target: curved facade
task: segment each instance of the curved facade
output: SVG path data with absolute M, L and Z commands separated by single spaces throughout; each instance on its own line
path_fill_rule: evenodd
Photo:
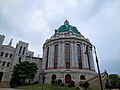
M 72 80 L 74 80 L 76 84 L 79 83 L 80 80 L 86 80 L 91 78 L 95 76 L 96 75 L 93 58 L 92 51 L 91 49 L 92 45 L 89 40 L 84 37 L 77 29 L 76 27 L 69 25 L 69 23 L 67 20 L 63 23 L 65 24 L 61 26 L 56 30 L 55 31 L 54 35 L 49 39 L 47 39 L 43 46 L 43 58 L 42 69 L 47 73 L 45 77 L 46 77 L 45 81 L 46 83 L 50 83 L 52 79 L 63 79 L 61 80 L 65 83 L 69 83 Z

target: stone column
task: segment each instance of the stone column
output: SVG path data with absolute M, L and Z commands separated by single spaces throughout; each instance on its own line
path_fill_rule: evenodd
M 87 54 L 85 54 L 85 57 L 86 69 L 89 69 L 88 60 Z M 84 48 L 86 52 L 86 47 L 87 45 L 85 43 Z M 88 53 L 89 55 L 89 52 Z
M 91 70 L 95 70 L 94 62 L 93 57 L 92 50 L 90 50 L 90 58 L 91 66 Z
M 48 59 L 48 69 L 50 69 L 51 57 L 51 44 L 49 44 L 49 52 L 48 56 L 49 54 Z
M 65 50 L 65 42 L 62 42 L 62 46 L 61 51 L 62 52 L 61 55 L 61 68 L 65 68 L 65 57 L 64 56 L 65 52 L 64 48 Z
M 54 65 L 54 46 L 52 42 L 51 47 L 51 58 L 50 65 L 50 69 L 53 69 Z
M 86 68 L 85 59 L 85 52 L 84 45 L 83 42 L 81 46 L 82 58 L 82 68 L 85 69 Z
M 82 59 L 83 63 L 83 67 L 84 69 L 88 69 L 89 67 L 88 68 L 88 63 L 87 54 L 85 54 L 86 50 L 86 45 L 84 44 L 82 44 L 82 50 L 83 50 L 82 54 L 83 58 Z
M 75 55 L 74 53 L 75 59 L 75 68 L 79 69 L 77 68 L 79 68 L 78 65 L 78 56 L 77 49 L 77 45 L 76 41 L 74 45 L 75 47 Z
M 61 68 L 61 59 L 62 61 L 61 56 L 61 50 L 62 52 L 61 48 L 62 50 L 61 45 L 62 42 L 59 42 L 58 45 L 58 66 L 56 67 Z
M 75 69 L 73 68 L 77 67 L 75 65 L 75 57 L 74 59 L 75 54 L 74 45 L 72 41 L 70 47 L 71 45 L 71 50 L 70 48 L 71 52 L 71 57 L 70 55 L 71 59 L 71 63 L 69 64 L 71 64 L 71 68 Z

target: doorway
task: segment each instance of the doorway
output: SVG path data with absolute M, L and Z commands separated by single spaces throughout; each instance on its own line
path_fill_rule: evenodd
M 3 76 L 3 72 L 0 72 L 0 83 L 1 81 Z
M 70 74 L 66 74 L 68 75 L 65 75 L 65 83 L 67 83 L 65 84 L 70 83 L 71 79 L 71 75 Z

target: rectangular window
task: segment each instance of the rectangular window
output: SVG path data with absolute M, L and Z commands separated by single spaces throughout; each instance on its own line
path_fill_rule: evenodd
M 9 58 L 13 58 L 11 57 L 14 55 L 10 54 Z
M 1 62 L 0 60 L 0 66 L 1 64 L 2 60 Z
M 5 57 L 8 57 L 8 53 L 7 54 L 6 52 Z
M 58 55 L 58 44 L 56 44 L 54 48 L 54 69 L 57 69 Z
M 81 48 L 79 44 L 77 44 L 77 51 L 78 59 L 78 63 L 79 69 L 82 69 L 82 63 L 81 52 Z
M 8 68 L 10 66 L 10 62 L 8 62 L 7 65 Z
M 1 52 L 0 56 L 3 56 L 4 54 L 4 52 Z
M 6 64 L 5 60 L 2 64 L 2 66 L 5 66 L 5 62 Z
M 66 65 L 66 69 L 70 69 L 70 45 L 71 44 L 67 43 L 65 45 L 65 59 Z
M 21 45 L 19 52 L 20 55 L 21 53 L 22 47 Z

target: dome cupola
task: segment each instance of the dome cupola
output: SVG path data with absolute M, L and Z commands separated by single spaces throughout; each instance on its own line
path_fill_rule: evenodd
M 67 19 L 64 23 L 64 25 L 62 25 L 58 28 L 57 32 L 66 32 L 71 30 L 73 32 L 77 34 L 81 34 L 80 33 L 75 26 L 70 25 L 68 20 Z

